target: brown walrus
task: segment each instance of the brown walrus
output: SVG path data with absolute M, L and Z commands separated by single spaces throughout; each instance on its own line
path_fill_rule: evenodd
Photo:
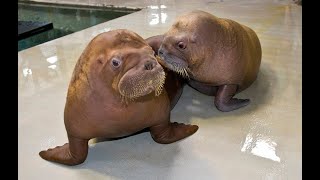
M 179 96 L 180 88 L 173 74 L 169 72 L 166 77 L 163 69 L 156 59 L 152 48 L 147 44 L 145 40 L 135 33 L 127 30 L 115 30 L 100 34 L 93 39 L 88 45 L 80 57 L 75 67 L 69 87 L 64 112 L 64 120 L 69 142 L 61 146 L 38 153 L 43 159 L 67 165 L 76 165 L 85 161 L 88 151 L 88 141 L 93 138 L 99 137 L 108 138 L 115 138 L 129 135 L 149 127 L 152 137 L 156 142 L 164 144 L 175 142 L 193 134 L 197 131 L 198 126 L 170 122 L 170 111 L 175 104 Z M 171 86 L 169 93 L 166 88 L 167 86 Z M 162 88 L 165 81 L 165 89 Z
M 165 34 L 151 37 L 146 40 L 149 44 L 162 60 L 161 64 L 170 69 L 188 78 L 187 83 L 192 87 L 200 92 L 208 95 L 215 96 L 214 102 L 217 108 L 221 111 L 231 111 L 240 108 L 249 104 L 250 99 L 239 99 L 233 98 L 233 96 L 251 85 L 257 77 L 261 61 L 261 46 L 258 38 L 255 32 L 251 29 L 232 20 L 219 18 L 206 12 L 197 10 L 181 16 L 177 19 L 170 29 Z

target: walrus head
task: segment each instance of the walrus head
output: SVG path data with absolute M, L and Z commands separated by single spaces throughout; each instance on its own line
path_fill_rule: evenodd
M 159 61 L 160 63 L 169 69 L 170 69 L 178 73 L 184 77 L 189 77 L 189 61 L 190 57 L 189 42 L 188 36 L 185 34 L 181 34 L 177 36 L 175 35 L 170 35 L 166 34 L 160 47 L 158 51 Z
M 194 11 L 190 13 L 179 17 L 177 19 L 168 31 L 164 35 L 160 46 L 158 50 L 158 54 L 161 60 L 160 63 L 164 66 L 178 73 L 184 77 L 189 78 L 189 74 L 192 76 L 191 70 L 203 61 L 204 57 L 206 53 L 210 53 L 204 48 L 203 41 L 210 36 L 205 28 L 206 24 L 210 22 L 206 16 L 205 12 L 199 11 Z
M 92 59 L 96 62 L 91 71 L 95 71 L 99 83 L 112 88 L 113 92 L 119 93 L 122 98 L 126 100 L 132 100 L 149 94 L 154 92 L 156 96 L 160 96 L 165 80 L 165 73 L 161 65 L 157 61 L 154 55 L 152 48 L 146 43 L 144 39 L 135 33 L 127 30 L 115 30 L 100 34 L 96 38 L 92 40 L 91 45 L 89 44 L 86 56 Z
M 195 47 L 195 39 L 193 34 L 190 30 L 189 32 L 182 30 L 182 23 L 176 22 L 169 30 L 164 36 L 163 40 L 158 51 L 158 55 L 160 58 L 160 63 L 166 67 L 178 73 L 185 78 L 189 78 L 189 74 L 190 72 L 189 68 L 193 61 L 192 57 L 195 56 L 196 49 L 200 47 Z

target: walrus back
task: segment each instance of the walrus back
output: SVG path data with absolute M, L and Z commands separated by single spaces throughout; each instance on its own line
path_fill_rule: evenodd
M 243 48 L 244 53 L 245 57 L 243 58 L 247 58 L 247 62 L 245 68 L 245 73 L 243 82 L 239 88 L 239 92 L 246 88 L 250 86 L 256 79 L 257 78 L 260 67 L 262 55 L 262 51 L 260 42 L 258 37 L 256 33 L 250 28 L 244 25 L 241 25 L 245 31 L 246 33 L 243 40 L 244 43 Z
M 227 23 L 221 23 L 227 30 L 224 32 L 228 32 L 224 41 L 225 46 L 229 46 L 230 52 L 231 53 L 229 57 L 231 61 L 237 61 L 234 63 L 230 63 L 229 70 L 225 73 L 230 73 L 229 77 L 234 82 L 231 82 L 239 85 L 238 93 L 248 87 L 256 80 L 259 70 L 261 62 L 261 58 L 262 54 L 261 45 L 257 35 L 251 28 L 229 19 L 224 19 L 220 18 L 220 21 Z M 223 51 L 219 53 L 226 53 Z M 229 48 L 225 48 L 225 50 Z

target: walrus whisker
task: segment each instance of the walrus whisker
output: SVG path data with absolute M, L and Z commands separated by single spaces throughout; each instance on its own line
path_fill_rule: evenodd
M 162 92 L 165 80 L 165 73 L 162 73 L 158 79 L 159 79 L 159 83 L 157 84 L 159 84 L 155 91 L 155 96 L 159 96 Z
M 177 73 L 184 78 L 190 79 L 188 71 L 190 72 L 190 71 L 188 67 L 184 68 L 179 67 L 176 65 L 172 65 L 173 69 L 172 67 L 172 70 Z
M 184 72 L 186 77 L 188 78 L 186 79 L 190 79 L 190 78 L 188 74 L 188 70 L 187 72 L 186 68 L 184 68 Z
M 182 69 L 181 69 L 177 67 L 176 68 L 177 70 L 181 77 L 182 76 L 183 77 L 184 76 L 183 73 Z
M 182 69 L 184 68 L 180 69 L 182 76 L 185 77 L 184 69 Z
M 126 97 L 127 96 L 121 95 L 120 96 L 122 105 L 123 104 L 128 105 L 128 101 Z
M 129 103 L 128 99 L 129 98 L 125 97 L 125 104 L 128 105 Z
M 155 96 L 159 96 L 160 95 L 162 91 L 162 87 L 160 85 L 155 91 Z

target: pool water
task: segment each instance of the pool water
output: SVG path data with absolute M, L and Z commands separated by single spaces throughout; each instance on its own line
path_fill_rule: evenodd
M 119 17 L 138 11 L 138 9 L 120 9 L 112 8 L 114 9 L 100 7 L 94 8 L 81 6 L 73 7 L 69 5 L 55 5 L 41 4 L 19 3 L 18 6 L 18 21 L 31 21 L 52 22 L 54 28 L 48 31 L 43 32 L 24 39 L 18 41 L 18 51 L 20 51 L 37 45 L 84 29 Z

